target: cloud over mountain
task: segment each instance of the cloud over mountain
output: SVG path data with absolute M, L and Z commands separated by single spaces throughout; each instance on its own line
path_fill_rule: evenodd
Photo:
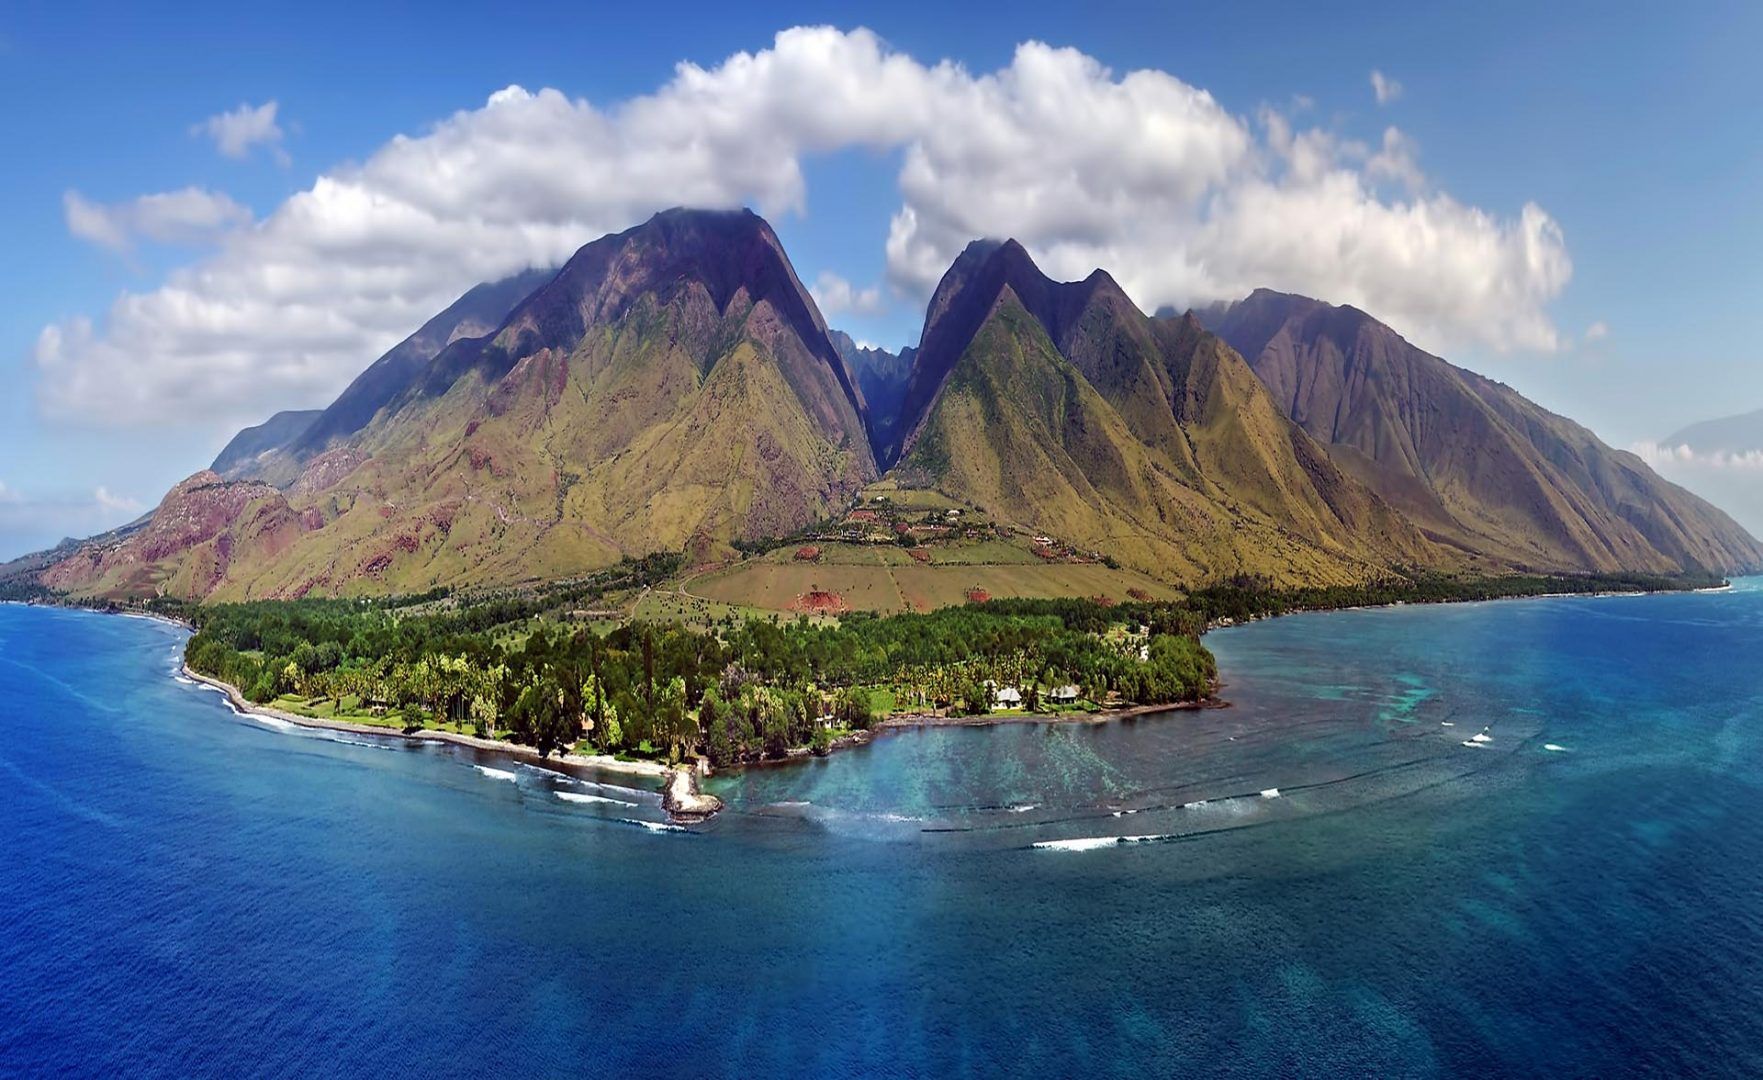
M 1545 308 L 1572 276 L 1562 231 L 1543 209 L 1527 203 L 1512 217 L 1463 204 L 1426 183 L 1407 138 L 1391 127 L 1375 149 L 1319 127 L 1300 131 L 1272 110 L 1252 120 L 1228 112 L 1205 91 L 1160 70 L 1117 73 L 1078 51 L 1026 42 L 1005 68 L 984 74 L 895 52 L 871 32 L 799 27 L 779 34 L 772 46 L 707 68 L 684 62 L 654 94 L 602 104 L 512 86 L 414 136 L 397 135 L 364 161 L 329 170 L 254 225 L 228 233 L 211 256 L 171 273 L 157 290 L 122 294 L 102 319 L 76 318 L 44 328 L 36 347 L 41 402 L 49 413 L 96 422 L 184 422 L 200 410 L 219 427 L 257 419 L 276 408 L 322 403 L 365 363 L 474 282 L 560 261 L 584 242 L 672 205 L 728 207 L 749 203 L 770 214 L 805 211 L 809 196 L 804 161 L 854 147 L 901 154 L 900 202 L 885 239 L 889 283 L 911 300 L 922 300 L 962 247 L 975 236 L 1016 236 L 1055 277 L 1078 277 L 1102 265 L 1147 309 L 1238 297 L 1263 284 L 1366 307 L 1424 345 L 1554 349 L 1559 339 Z M 209 121 L 223 153 L 280 144 L 273 103 Z M 132 234 L 96 219 L 80 234 L 103 244 Z

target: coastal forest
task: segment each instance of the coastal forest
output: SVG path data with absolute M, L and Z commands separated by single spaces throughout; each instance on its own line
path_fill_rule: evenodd
M 1094 708 L 1106 703 L 1156 705 L 1198 701 L 1211 693 L 1216 677 L 1215 661 L 1196 636 L 1202 624 L 1188 609 L 1162 605 L 1105 606 L 1095 601 L 997 601 L 900 616 L 850 615 L 835 624 L 751 619 L 712 629 L 631 621 L 605 629 L 530 614 L 522 604 L 309 600 L 209 605 L 182 612 L 198 627 L 185 652 L 191 670 L 236 685 L 251 702 L 316 706 L 322 715 L 393 722 L 411 731 L 436 725 L 530 745 L 546 753 L 571 749 L 672 760 L 703 754 L 716 765 L 783 757 L 793 748 L 825 749 L 835 740 L 898 711 L 980 716 L 1004 704 L 1020 713 L 1055 708 L 1049 690 L 1065 689 L 1058 706 Z
M 1021 715 L 1200 702 L 1213 695 L 1218 670 L 1199 637 L 1206 629 L 1279 614 L 1377 604 L 1442 602 L 1557 593 L 1679 589 L 1718 581 L 1619 575 L 1439 578 L 1291 591 L 1246 577 L 1188 593 L 1181 601 L 1115 604 L 1098 599 L 997 599 L 896 616 L 854 612 L 836 620 L 733 618 L 702 626 L 630 620 L 603 627 L 569 617 L 571 606 L 667 577 L 678 556 L 659 555 L 627 562 L 588 581 L 528 596 L 461 598 L 441 591 L 398 599 L 269 601 L 194 606 L 162 599 L 149 607 L 185 619 L 197 629 L 185 652 L 192 671 L 233 684 L 249 699 L 315 715 L 415 730 L 438 726 L 532 746 L 546 753 L 570 750 L 675 761 L 701 755 L 717 766 L 781 758 L 804 749 L 817 752 L 892 715 L 978 716 L 998 711 Z

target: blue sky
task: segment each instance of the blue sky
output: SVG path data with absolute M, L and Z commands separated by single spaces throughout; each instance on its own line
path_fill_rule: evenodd
M 291 350 L 287 321 L 197 315 L 128 335 L 108 330 L 119 295 L 153 296 L 180 273 L 236 274 L 243 253 L 213 262 L 237 240 L 223 229 L 153 227 L 133 199 L 193 188 L 235 229 L 254 230 L 319 180 L 375 159 L 395 136 L 422 137 L 511 84 L 610 112 L 671 85 L 683 60 L 732 84 L 731 55 L 774 50 L 779 30 L 817 24 L 874 31 L 885 54 L 912 61 L 918 128 L 867 115 L 809 116 L 824 98 L 811 75 L 777 82 L 747 120 L 758 143 L 776 126 L 799 122 L 800 189 L 752 161 L 753 183 L 723 182 L 716 197 L 759 205 L 774 222 L 806 283 L 834 274 L 866 297 L 828 320 L 890 348 L 916 338 L 926 278 L 963 228 L 1027 229 L 1030 245 L 1057 272 L 1104 258 L 1143 303 L 1262 282 L 1359 303 L 1446 356 L 1507 382 L 1624 447 L 1696 420 L 1763 407 L 1751 313 L 1763 282 L 1754 253 L 1763 241 L 1763 132 L 1755 118 L 1763 93 L 1763 8 L 1710 3 L 1667 13 L 1650 6 L 1487 4 L 1470 13 L 1370 4 L 1348 14 L 1308 4 L 887 5 L 696 5 L 292 6 L 187 5 L 169 14 L 100 5 L 19 4 L 0 11 L 0 136 L 10 153 L 0 176 L 0 358 L 14 391 L 0 402 L 0 557 L 123 521 L 208 460 L 237 423 L 275 408 L 320 405 L 394 333 L 410 330 L 467 269 L 506 270 L 526 252 L 562 251 L 641 218 L 642 192 L 614 200 L 564 183 L 545 198 L 581 197 L 583 212 L 535 211 L 535 222 L 499 221 L 486 239 L 465 228 L 456 259 L 432 236 L 411 243 L 409 259 L 435 271 L 406 277 L 379 259 L 349 286 L 351 251 L 338 249 L 335 306 L 353 306 L 343 328 Z M 1013 210 L 1013 182 L 964 157 L 963 131 L 993 122 L 974 83 L 1015 66 L 1021 86 L 1032 81 L 1017 48 L 1029 40 L 1072 51 L 1099 67 L 1070 99 L 1074 112 L 1114 100 L 1128 71 L 1162 71 L 1176 85 L 1211 95 L 1192 157 L 1245 133 L 1250 145 L 1193 200 L 1157 201 L 1199 167 L 1151 160 L 1144 186 L 1109 189 L 1151 220 L 1193 216 L 1157 236 L 1195 245 L 1180 270 L 1133 234 L 1090 225 L 1056 188 Z M 1305 228 L 1297 156 L 1283 151 L 1278 126 L 1317 134 L 1331 167 L 1363 184 L 1362 204 L 1389 217 L 1419 202 L 1463 211 L 1427 274 L 1404 274 L 1376 252 L 1343 256 L 1338 283 L 1314 240 L 1289 267 L 1278 254 L 1244 251 L 1249 235 L 1280 243 Z M 1117 116 L 1095 121 L 1099 145 L 1068 159 L 1064 147 L 1025 145 L 1014 165 L 1093 174 L 1129 164 L 1147 143 Z M 1524 271 L 1517 293 L 1477 292 L 1517 255 L 1527 204 L 1544 214 L 1563 258 Z M 231 149 L 194 128 L 220 113 L 274 102 L 278 137 Z M 599 151 L 573 156 L 532 119 L 549 106 L 534 97 L 517 131 L 535 161 L 555 151 L 563 171 L 597 166 Z M 113 228 L 108 244 L 70 229 L 69 191 Z M 904 205 L 917 208 L 921 226 L 890 253 L 890 228 Z M 69 337 L 54 374 L 40 360 L 46 326 Z M 908 193 L 913 147 L 929 146 L 930 178 Z M 1720 497 L 1740 504 L 1760 478 L 1720 478 Z M 1259 216 L 1242 192 L 1265 189 L 1281 217 Z M 520 163 L 509 174 L 473 199 L 519 191 Z M 1371 72 L 1400 87 L 1379 102 Z M 958 87 L 936 73 L 942 60 L 959 65 Z M 842 139 L 840 124 L 891 133 Z M 487 137 L 468 116 L 456 141 Z M 329 311 L 322 281 L 301 294 Z M 71 341 L 79 319 L 91 320 L 91 341 Z M 238 369 L 262 352 L 263 377 Z M 1506 244 L 1482 263 L 1471 248 Z M 375 305 L 382 284 L 403 302 Z M 1119 122 L 1118 158 L 1103 140 Z

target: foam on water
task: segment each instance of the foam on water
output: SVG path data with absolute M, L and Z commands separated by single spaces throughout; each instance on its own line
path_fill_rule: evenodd
M 623 806 L 636 806 L 640 804 L 612 798 L 585 793 L 564 791 L 556 791 L 552 793 L 559 799 L 568 802 L 585 804 L 590 803 L 602 803 Z
M 511 782 L 517 781 L 517 776 L 514 772 L 481 765 L 473 765 L 474 768 L 485 776 L 493 779 Z
M 1040 841 L 1031 844 L 1033 849 L 1081 852 L 1101 849 L 1122 845 L 1155 842 L 1172 838 L 1170 834 L 1141 834 L 1137 835 L 1090 837 Z
M 655 822 L 638 819 L 620 818 L 620 822 L 638 826 L 653 832 L 684 832 L 688 831 L 682 826 L 668 823 Z

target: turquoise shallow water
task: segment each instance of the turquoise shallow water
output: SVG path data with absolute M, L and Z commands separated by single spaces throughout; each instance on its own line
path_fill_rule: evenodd
M 823 1075 L 1758 1075 L 1763 1060 L 1763 591 L 1750 580 L 1723 594 L 1522 601 L 1295 616 L 1211 635 L 1235 707 L 1096 725 L 902 731 L 830 760 L 716 778 L 731 810 L 698 831 L 663 831 L 656 796 L 614 776 L 589 784 L 447 749 L 328 739 L 233 716 L 216 695 L 171 678 L 182 634 L 148 621 L 0 606 L 0 913 L 0 1071 L 11 1075 L 752 1074 Z

